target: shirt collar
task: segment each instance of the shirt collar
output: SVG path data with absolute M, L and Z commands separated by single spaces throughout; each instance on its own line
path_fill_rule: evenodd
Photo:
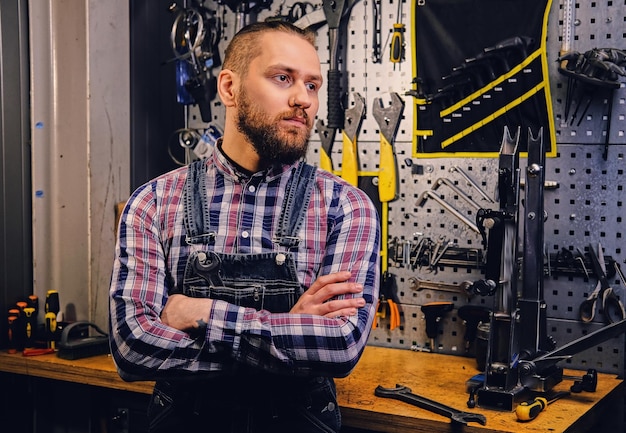
M 254 173 L 246 169 L 237 163 L 224 152 L 222 148 L 222 138 L 219 138 L 215 145 L 215 150 L 213 153 L 216 164 L 219 169 L 241 180 L 246 180 L 256 176 L 262 176 L 266 182 L 272 180 L 277 177 L 288 171 L 299 162 L 297 162 L 291 165 L 281 164 L 273 164 L 264 170 Z

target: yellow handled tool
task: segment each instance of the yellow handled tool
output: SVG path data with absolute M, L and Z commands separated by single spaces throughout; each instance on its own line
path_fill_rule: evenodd
M 394 65 L 394 71 L 395 69 L 395 65 L 404 61 L 405 57 L 405 44 L 404 37 L 405 27 L 402 21 L 402 1 L 398 1 L 397 18 L 397 22 L 393 24 L 393 30 L 391 38 L 390 49 L 390 60 Z
M 48 290 L 45 302 L 45 309 L 44 322 L 46 334 L 46 339 L 48 343 L 48 348 L 56 349 L 57 321 L 57 316 L 60 311 L 59 293 L 55 290 Z
M 354 186 L 358 186 L 358 178 L 359 164 L 357 138 L 361 125 L 366 113 L 365 100 L 358 92 L 353 93 L 354 101 L 354 106 L 345 111 L 343 133 L 342 164 L 341 177 Z
M 404 108 L 404 102 L 397 93 L 391 92 L 391 103 L 388 107 L 384 107 L 381 97 L 374 100 L 373 115 L 378 124 L 380 132 L 380 145 L 378 185 L 379 198 L 382 206 L 381 213 L 381 262 L 382 266 L 381 270 L 383 274 L 387 271 L 388 252 L 388 202 L 395 200 L 397 197 L 397 187 L 398 183 L 397 168 L 397 164 L 393 144 L 401 121 Z
M 332 157 L 331 155 L 336 133 L 336 129 L 325 126 L 323 120 L 319 119 L 316 123 L 316 127 L 320 136 L 321 145 L 320 152 L 320 163 L 319 167 L 322 169 L 332 173 L 333 171 Z
M 547 407 L 548 403 L 547 399 L 540 397 L 536 397 L 535 399 L 523 402 L 518 405 L 516 409 L 516 415 L 518 420 L 523 421 L 529 421 L 535 418 L 539 415 L 541 411 Z
M 563 391 L 555 394 L 548 398 L 539 396 L 531 400 L 526 401 L 519 404 L 516 409 L 516 416 L 519 421 L 530 421 L 534 419 L 550 404 L 562 397 L 569 395 L 569 392 Z

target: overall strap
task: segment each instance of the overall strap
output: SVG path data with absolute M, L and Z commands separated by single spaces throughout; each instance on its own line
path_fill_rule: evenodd
M 293 172 L 288 184 L 282 209 L 277 232 L 274 241 L 280 245 L 289 248 L 297 247 L 300 241 L 297 235 L 300 228 L 309 205 L 312 192 L 315 182 L 316 167 L 308 164 L 304 162 L 300 162 Z
M 206 198 L 206 173 L 207 171 L 206 160 L 195 160 L 188 165 L 188 173 L 185 185 L 184 194 L 184 204 L 185 208 L 184 217 L 184 221 L 187 233 L 187 243 L 202 243 L 207 244 L 213 242 L 216 234 L 209 231 L 209 215 L 208 204 Z

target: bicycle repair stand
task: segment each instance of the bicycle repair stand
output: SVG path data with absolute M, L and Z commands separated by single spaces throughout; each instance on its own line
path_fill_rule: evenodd
M 520 176 L 518 143 L 520 134 L 519 127 L 514 138 L 505 127 L 501 146 L 499 164 L 499 181 L 500 211 L 481 209 L 477 214 L 477 222 L 487 246 L 485 279 L 475 283 L 475 290 L 480 294 L 494 295 L 494 308 L 491 316 L 486 367 L 482 386 L 476 390 L 477 404 L 484 408 L 511 411 L 515 408 L 515 404 L 528 399 L 533 392 L 546 393 L 563 380 L 563 370 L 557 363 L 626 331 L 626 320 L 614 323 L 578 339 L 555 350 L 556 344 L 547 334 L 546 304 L 543 298 L 544 221 L 545 217 L 543 195 L 545 179 L 545 154 L 541 128 L 535 138 L 529 128 L 528 137 L 524 211 L 523 253 L 522 272 L 517 268 Z M 517 287 L 518 275 L 521 275 L 522 289 L 519 299 Z M 488 227 L 489 237 L 485 232 Z

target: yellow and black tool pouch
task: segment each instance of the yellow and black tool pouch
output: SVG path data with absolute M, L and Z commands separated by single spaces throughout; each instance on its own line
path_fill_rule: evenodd
M 550 136 L 544 135 L 547 155 L 555 154 L 555 136 L 548 77 L 548 64 L 546 58 L 546 43 L 547 21 L 551 0 L 413 0 L 412 48 L 414 75 L 412 94 L 415 104 L 414 157 L 450 156 L 498 156 L 505 125 L 512 131 L 544 128 Z M 525 147 L 525 140 L 520 140 L 520 146 Z

